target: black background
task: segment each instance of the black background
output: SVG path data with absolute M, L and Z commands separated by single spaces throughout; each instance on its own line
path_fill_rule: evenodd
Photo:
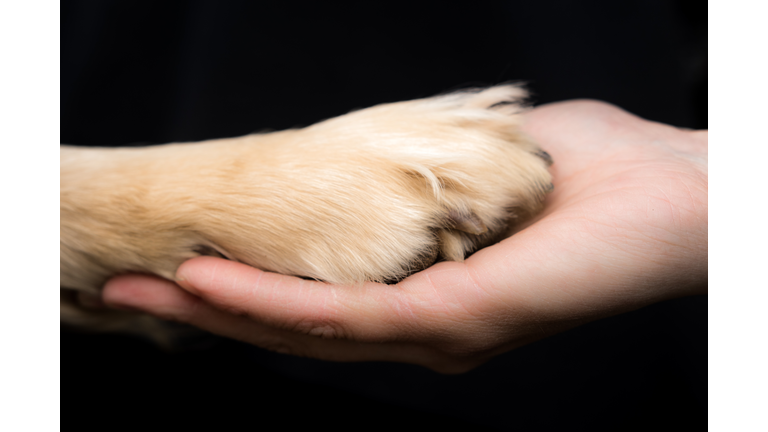
M 707 128 L 706 2 L 687 1 L 522 1 L 469 3 L 451 8 L 446 2 L 406 4 L 360 2 L 344 4 L 232 1 L 62 1 L 61 36 L 61 143 L 84 145 L 137 145 L 236 136 L 258 131 L 303 126 L 373 104 L 430 96 L 450 89 L 515 80 L 528 81 L 537 104 L 576 98 L 600 98 L 646 118 L 682 127 Z M 166 354 L 142 341 L 120 336 L 91 335 L 62 331 L 62 399 L 80 408 L 64 411 L 64 420 L 97 427 L 104 425 L 88 412 L 107 414 L 118 422 L 146 426 L 197 425 L 206 420 L 243 428 L 266 427 L 275 420 L 282 428 L 331 426 L 342 429 L 487 427 L 526 430 L 699 430 L 706 427 L 707 301 L 703 296 L 667 302 L 592 323 L 498 357 L 465 375 L 443 376 L 415 366 L 377 363 L 338 364 L 275 354 L 222 339 L 213 348 Z

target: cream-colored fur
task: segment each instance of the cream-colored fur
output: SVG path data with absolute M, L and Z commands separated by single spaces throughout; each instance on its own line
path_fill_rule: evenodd
M 438 258 L 459 261 L 476 249 L 499 240 L 511 219 L 537 211 L 551 186 L 548 155 L 519 131 L 524 90 L 517 86 L 509 85 L 465 91 L 430 98 L 375 106 L 300 129 L 201 142 L 137 148 L 83 148 L 61 145 L 61 274 L 63 322 L 110 328 L 110 324 L 126 319 L 126 314 L 89 311 L 80 307 L 72 290 L 97 294 L 108 277 L 125 272 L 149 272 L 172 280 L 180 263 L 201 254 L 222 256 L 265 270 L 343 284 L 366 281 L 393 282 L 430 265 Z

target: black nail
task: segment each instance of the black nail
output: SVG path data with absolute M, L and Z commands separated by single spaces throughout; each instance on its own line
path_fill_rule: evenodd
M 549 166 L 553 165 L 553 160 L 550 154 L 545 151 L 541 150 L 534 154 L 544 160 L 547 164 Z

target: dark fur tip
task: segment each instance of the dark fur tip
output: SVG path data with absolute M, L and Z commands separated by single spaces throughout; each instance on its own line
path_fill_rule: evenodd
M 492 109 L 508 105 L 513 105 L 517 103 L 513 101 L 499 101 L 501 102 L 497 102 L 489 106 L 487 109 Z
M 193 250 L 196 253 L 202 256 L 210 256 L 219 258 L 228 259 L 228 258 L 224 256 L 220 253 L 211 247 L 206 245 L 199 244 L 194 247 Z

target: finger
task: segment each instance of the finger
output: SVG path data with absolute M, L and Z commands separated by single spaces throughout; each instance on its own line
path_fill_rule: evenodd
M 208 257 L 200 257 L 187 262 L 179 268 L 177 275 L 183 287 L 223 310 L 237 314 L 243 314 L 270 327 L 328 339 L 342 339 L 373 343 L 392 342 L 416 343 L 438 350 L 448 356 L 473 356 L 499 344 L 504 330 L 487 311 L 488 292 L 471 281 L 463 263 L 444 262 L 404 280 L 397 285 L 367 284 L 356 286 L 338 286 L 265 272 L 234 262 Z
M 235 339 L 273 351 L 288 354 L 334 361 L 388 361 L 418 364 L 446 373 L 464 372 L 481 363 L 479 359 L 468 359 L 457 361 L 428 348 L 405 344 L 367 344 L 341 340 L 331 340 L 289 331 L 275 329 L 242 316 L 233 315 L 215 308 L 171 282 L 154 276 L 136 275 L 126 275 L 113 278 L 104 287 L 103 300 L 108 306 L 145 312 L 164 319 L 186 323 L 216 334 Z
M 464 363 L 477 361 L 479 353 L 485 353 L 505 338 L 505 328 L 494 321 L 496 316 L 485 313 L 488 296 L 483 289 L 470 281 L 463 264 L 451 262 L 441 263 L 396 285 L 386 285 L 370 283 L 359 286 L 338 286 L 261 271 L 235 262 L 208 257 L 200 257 L 186 262 L 178 269 L 177 276 L 182 286 L 224 311 L 244 315 L 270 327 L 326 339 L 340 339 L 369 343 L 392 343 L 418 344 L 433 354 L 417 356 L 422 364 L 428 357 L 430 363 L 445 362 L 446 358 Z
M 224 311 L 245 316 L 274 328 L 329 339 L 346 339 L 361 342 L 384 342 L 408 339 L 413 333 L 419 313 L 412 307 L 414 294 L 396 285 L 368 283 L 357 286 L 339 286 L 261 271 L 240 263 L 209 257 L 200 257 L 185 262 L 177 272 L 177 282 L 190 292 Z
M 113 308 L 146 312 L 163 319 L 186 322 L 186 315 L 199 307 L 200 299 L 193 296 L 177 287 L 170 281 L 153 276 L 145 275 L 121 275 L 110 280 L 105 284 L 102 294 L 102 301 L 108 306 Z
M 109 306 L 117 308 L 144 312 L 162 319 L 190 324 L 216 334 L 240 340 L 278 352 L 297 352 L 295 345 L 283 340 L 295 335 L 287 333 L 281 335 L 273 329 L 242 316 L 233 315 L 215 308 L 181 288 L 173 282 L 152 276 L 138 275 L 117 276 L 108 282 L 103 289 L 103 300 Z

